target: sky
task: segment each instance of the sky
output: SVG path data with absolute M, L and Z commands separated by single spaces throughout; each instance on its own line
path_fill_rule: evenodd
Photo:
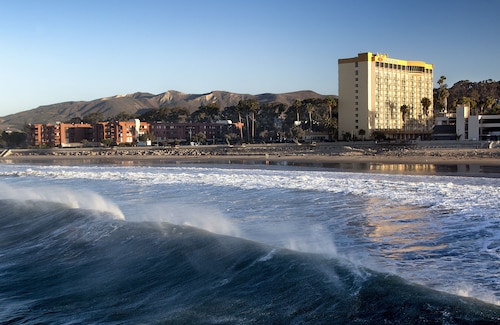
M 311 90 L 324 95 L 338 95 L 338 59 L 354 57 L 363 52 L 386 53 L 393 58 L 434 64 L 434 80 L 444 75 L 449 86 L 461 80 L 479 81 L 500 79 L 500 0 L 458 0 L 384 1 L 362 0 L 357 1 L 315 0 L 24 0 L 0 0 L 0 117 L 46 105 L 70 101 L 89 100 L 138 92 L 157 94 L 170 90 L 191 94 L 201 94 L 216 90 L 247 94 L 282 93 L 303 90 Z

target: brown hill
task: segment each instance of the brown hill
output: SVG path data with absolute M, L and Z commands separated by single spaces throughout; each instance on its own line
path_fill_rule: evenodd
M 172 90 L 157 95 L 138 92 L 133 94 L 119 95 L 87 101 L 66 102 L 43 106 L 33 109 L 13 114 L 0 118 L 0 129 L 22 129 L 25 123 L 53 123 L 59 121 L 67 121 L 75 117 L 82 117 L 92 113 L 102 113 L 105 118 L 113 117 L 123 112 L 130 114 L 141 113 L 153 108 L 166 107 L 177 107 L 188 108 L 190 112 L 195 111 L 198 107 L 215 102 L 222 108 L 235 105 L 241 100 L 250 99 L 255 99 L 262 103 L 277 102 L 290 105 L 296 100 L 302 100 L 310 98 L 324 98 L 328 95 L 321 95 L 311 91 L 300 91 L 278 94 L 267 93 L 255 95 L 234 93 L 222 91 L 214 91 L 203 94 L 187 94 Z

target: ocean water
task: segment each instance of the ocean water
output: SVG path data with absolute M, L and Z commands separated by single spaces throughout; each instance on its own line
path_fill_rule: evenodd
M 443 324 L 500 324 L 500 178 L 428 175 L 369 173 L 334 169 L 236 165 L 78 165 L 0 164 L 0 323 L 13 324 L 402 324 L 436 323 Z

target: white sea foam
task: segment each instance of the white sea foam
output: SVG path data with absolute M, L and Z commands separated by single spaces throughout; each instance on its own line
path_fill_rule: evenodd
M 367 197 L 379 197 L 393 200 L 403 204 L 422 205 L 435 207 L 439 209 L 461 206 L 470 212 L 479 211 L 487 216 L 496 217 L 500 192 L 500 188 L 498 179 L 459 177 L 448 177 L 443 181 L 440 177 L 430 176 L 370 175 L 363 173 L 355 173 L 304 171 L 291 171 L 244 169 L 227 169 L 187 167 L 132 167 L 108 167 L 104 168 L 78 167 L 62 167 L 32 166 L 28 168 L 15 168 L 9 171 L 0 171 L 0 175 L 7 176 L 24 176 L 45 178 L 120 181 L 135 186 L 171 184 L 183 184 L 230 187 L 249 190 L 279 189 L 313 191 L 351 194 Z M 465 200 L 468 204 L 463 206 Z

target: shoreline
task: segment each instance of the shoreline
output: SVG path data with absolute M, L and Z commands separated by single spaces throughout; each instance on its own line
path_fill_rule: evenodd
M 429 141 L 425 145 L 381 145 L 370 143 L 348 143 L 320 144 L 316 146 L 288 144 L 231 146 L 207 146 L 153 147 L 87 148 L 19 149 L 10 149 L 6 155 L 0 157 L 0 162 L 31 162 L 48 163 L 62 161 L 77 163 L 82 162 L 119 163 L 124 161 L 170 163 L 225 163 L 239 161 L 273 163 L 273 164 L 286 162 L 299 164 L 312 163 L 334 164 L 340 163 L 404 164 L 463 165 L 500 166 L 500 148 L 487 148 L 484 144 L 454 145 L 438 145 Z

